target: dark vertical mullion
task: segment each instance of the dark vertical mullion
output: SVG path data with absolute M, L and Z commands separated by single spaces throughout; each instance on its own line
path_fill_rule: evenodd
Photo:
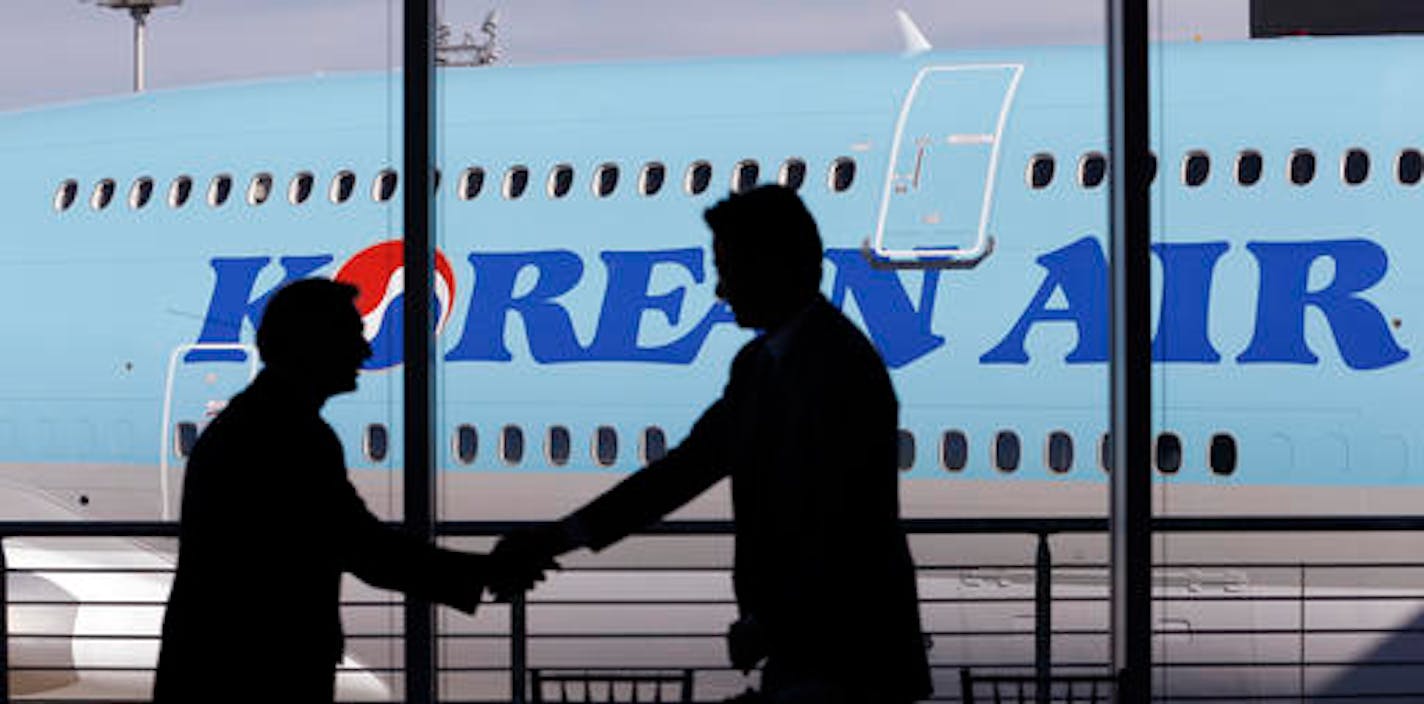
M 431 237 L 434 230 L 433 190 L 430 184 L 434 166 L 436 99 L 434 85 L 433 22 L 435 15 L 435 0 L 405 0 L 403 19 L 403 148 L 404 195 L 403 235 L 404 247 L 403 352 L 404 524 L 412 534 L 426 541 L 433 540 L 434 472 L 433 339 L 430 308 L 433 259 Z M 427 601 L 407 596 L 405 603 L 405 701 L 411 704 L 426 704 L 436 701 L 436 655 L 433 606 Z
M 1151 695 L 1151 380 L 1149 107 L 1148 0 L 1108 0 L 1108 62 L 1110 166 L 1111 316 L 1110 404 L 1113 457 L 1111 481 L 1112 663 L 1119 677 L 1118 704 L 1147 704 Z

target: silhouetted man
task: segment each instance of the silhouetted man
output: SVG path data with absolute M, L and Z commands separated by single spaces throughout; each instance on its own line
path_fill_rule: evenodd
M 328 397 L 355 390 L 359 367 L 371 355 L 354 302 L 355 287 L 318 278 L 293 282 L 276 293 L 265 310 L 256 340 L 265 368 L 246 390 L 234 397 L 197 440 L 188 463 L 183 494 L 177 570 L 165 616 L 154 698 L 159 703 L 233 701 L 332 702 L 335 670 L 344 648 L 338 607 L 341 575 L 347 571 L 374 586 L 404 591 L 473 613 L 488 578 L 510 590 L 533 584 L 537 570 L 517 578 L 486 556 L 439 549 L 382 524 L 366 507 L 347 477 L 341 442 L 318 413 Z
M 537 565 L 562 552 L 584 545 L 598 551 L 681 506 L 730 475 L 736 536 L 733 580 L 740 616 L 727 635 L 732 664 L 747 672 L 763 658 L 762 695 L 775 704 L 901 704 L 929 696 L 931 687 L 920 624 L 913 562 L 898 522 L 897 403 L 884 363 L 862 333 L 819 294 L 823 249 L 815 222 L 793 190 L 768 185 L 721 201 L 703 214 L 712 231 L 718 295 L 731 307 L 739 326 L 764 331 L 737 354 L 723 396 L 707 409 L 680 445 L 555 525 L 507 536 L 493 553 Z

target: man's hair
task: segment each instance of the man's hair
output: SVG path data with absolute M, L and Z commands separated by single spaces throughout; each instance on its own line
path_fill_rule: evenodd
M 310 345 L 338 333 L 330 324 L 342 319 L 341 314 L 351 309 L 359 290 L 352 285 L 321 278 L 308 278 L 289 283 L 277 291 L 267 304 L 257 331 L 256 342 L 262 361 L 267 364 L 280 364 L 291 359 L 292 351 Z
M 758 270 L 779 272 L 788 289 L 818 288 L 822 273 L 822 243 L 817 225 L 801 199 L 794 190 L 778 185 L 764 185 L 741 193 L 735 193 L 704 211 L 704 220 L 713 231 L 715 240 L 735 259 Z

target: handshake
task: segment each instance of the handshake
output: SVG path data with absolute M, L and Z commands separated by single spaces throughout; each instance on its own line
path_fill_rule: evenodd
M 545 578 L 545 571 L 560 569 L 556 557 L 577 547 L 562 523 L 554 522 L 516 530 L 502 537 L 488 556 L 487 586 L 495 600 L 508 603 L 516 597 L 529 590 Z

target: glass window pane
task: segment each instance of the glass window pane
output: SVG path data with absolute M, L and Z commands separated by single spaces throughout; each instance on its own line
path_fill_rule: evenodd
M 1314 153 L 1305 149 L 1297 149 L 1292 154 L 1289 165 L 1289 177 L 1292 184 L 1300 186 L 1308 184 L 1314 179 L 1316 167 L 1316 159 Z
M 1049 434 L 1046 449 L 1046 462 L 1050 470 L 1057 473 L 1068 473 L 1072 468 L 1074 456 L 1073 442 L 1072 437 L 1065 431 L 1056 431 Z
M 942 437 L 941 450 L 941 463 L 944 469 L 957 472 L 962 470 L 967 466 L 969 455 L 969 445 L 967 436 L 963 431 L 955 430 L 945 431 Z
M 500 456 L 503 462 L 509 465 L 517 465 L 521 463 L 524 456 L 524 435 L 522 430 L 519 426 L 507 425 L 502 428 L 500 439 Z
M 315 180 L 314 175 L 310 172 L 303 171 L 295 174 L 289 187 L 288 199 L 292 204 L 297 205 L 306 203 L 309 199 L 314 189 Z
M 459 197 L 463 200 L 472 200 L 478 197 L 483 187 L 485 179 L 485 172 L 483 168 L 479 167 L 469 167 L 461 175 L 459 191 Z
M 655 195 L 662 189 L 666 175 L 666 168 L 663 164 L 656 162 L 650 162 L 644 166 L 640 176 L 639 190 L 642 195 L 649 196 Z
M 463 424 L 457 427 L 454 439 L 454 453 L 458 462 L 467 465 L 472 464 L 477 457 L 479 443 L 477 430 L 473 425 Z
M 570 461 L 572 447 L 571 434 L 567 427 L 558 425 L 549 427 L 546 439 L 546 455 L 550 464 L 554 466 L 564 466 Z
M 995 436 L 993 448 L 993 466 L 1001 471 L 1008 472 L 1016 471 L 1020 463 L 1021 446 L 1019 436 L 1011 431 L 999 431 Z
M 856 164 L 854 160 L 848 157 L 840 157 L 833 162 L 830 177 L 830 189 L 838 193 L 847 191 L 853 185 L 856 173 Z
M 193 180 L 190 176 L 183 175 L 175 178 L 171 185 L 169 195 L 169 205 L 174 208 L 180 208 L 186 205 L 190 198 L 193 185 Z
M 1079 177 L 1080 185 L 1086 188 L 1095 188 L 1101 185 L 1105 179 L 1107 167 L 1106 157 L 1099 153 L 1090 153 L 1084 157 L 1081 163 Z
M 613 194 L 616 190 L 619 178 L 619 169 L 617 165 L 612 163 L 606 163 L 599 166 L 595 174 L 594 189 L 595 196 L 603 197 L 607 197 Z
M 667 454 L 666 437 L 663 430 L 657 427 L 649 427 L 644 430 L 642 439 L 641 458 L 643 463 L 650 463 L 663 458 Z
M 527 167 L 521 166 L 514 166 L 507 171 L 503 187 L 503 194 L 505 198 L 511 200 L 520 198 L 525 192 L 527 188 L 529 177 L 529 171 Z
M 1370 164 L 1367 152 L 1361 149 L 1351 149 L 1346 152 L 1343 162 L 1343 178 L 1347 185 L 1358 185 L 1363 183 L 1368 179 Z
M 555 198 L 564 198 L 572 188 L 574 180 L 574 171 L 572 166 L 565 164 L 556 166 L 551 170 L 547 188 L 549 196 Z
M 1055 170 L 1055 161 L 1053 155 L 1046 153 L 1041 153 L 1033 156 L 1030 160 L 1028 170 L 1028 178 L 1030 186 L 1035 189 L 1043 189 L 1051 184 Z
M 614 465 L 617 461 L 618 453 L 618 439 L 616 430 L 608 426 L 599 426 L 595 432 L 593 442 L 593 459 L 600 466 L 606 467 Z
M 1397 178 L 1401 184 L 1414 185 L 1419 183 L 1424 172 L 1424 157 L 1419 150 L 1407 149 L 1400 153 L 1397 166 Z
M 912 468 L 914 464 L 916 452 L 915 437 L 912 432 L 904 429 L 900 429 L 897 435 L 898 439 L 897 444 L 897 466 L 902 471 L 906 471 Z
M 799 190 L 804 182 L 806 174 L 806 164 L 804 160 L 797 158 L 792 158 L 786 160 L 782 165 L 778 178 L 778 182 L 782 185 L 793 190 Z
M 144 176 L 135 180 L 131 188 L 129 200 L 130 207 L 134 209 L 139 209 L 145 207 L 149 202 L 153 193 L 154 182 L 152 178 Z
M 712 176 L 712 169 L 710 163 L 703 161 L 698 161 L 689 166 L 684 186 L 687 193 L 691 195 L 698 195 L 706 191 L 710 184 Z
M 1260 179 L 1263 172 L 1263 159 L 1260 153 L 1252 150 L 1247 150 L 1240 153 L 1237 160 L 1237 180 L 1240 185 L 1247 186 L 1255 185 Z

